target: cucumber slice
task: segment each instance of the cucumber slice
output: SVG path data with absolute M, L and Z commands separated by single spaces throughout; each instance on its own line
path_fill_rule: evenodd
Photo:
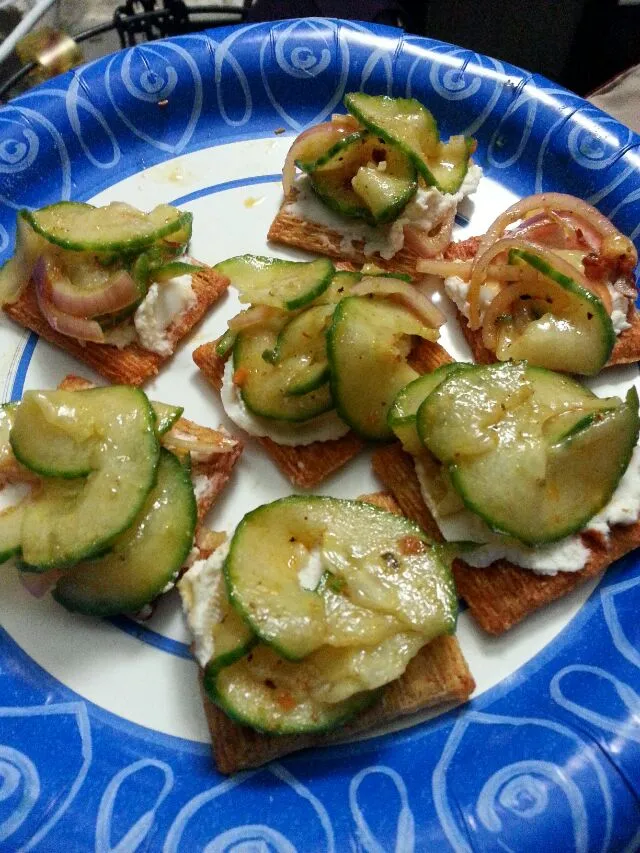
M 200 270 L 205 268 L 202 266 L 175 260 L 158 266 L 151 269 L 150 276 L 150 281 L 163 283 L 177 277 L 187 275 L 191 276 Z
M 409 311 L 389 301 L 370 299 L 366 297 L 347 297 L 341 301 L 335 311 L 327 336 L 327 349 L 331 373 L 331 391 L 338 415 L 362 437 L 374 440 L 384 440 L 394 436 L 387 422 L 387 413 L 398 392 L 418 375 L 407 363 L 406 358 L 409 352 L 411 334 L 431 340 L 437 339 L 437 332 L 425 326 Z
M 216 355 L 222 358 L 226 358 L 233 349 L 237 338 L 237 332 L 229 328 L 221 337 L 218 341 L 215 349 Z
M 335 272 L 333 264 L 329 259 L 320 259 L 310 262 L 296 262 L 267 257 L 245 255 L 231 258 L 216 265 L 215 269 L 230 279 L 232 284 L 239 292 L 240 303 L 262 304 L 290 311 L 296 310 L 309 304 L 327 289 Z
M 48 241 L 64 249 L 76 251 L 130 253 L 140 251 L 166 236 L 188 227 L 193 215 L 163 204 L 148 213 L 144 213 L 124 203 L 116 202 L 100 208 L 87 204 L 75 202 L 60 202 L 33 212 L 23 211 L 23 215 L 34 230 Z
M 13 457 L 13 453 L 10 442 L 10 432 L 14 421 L 15 415 L 18 405 L 17 403 L 5 403 L 0 406 L 0 470 L 4 464 Z
M 417 181 L 407 179 L 380 171 L 376 167 L 362 166 L 350 182 L 355 192 L 365 203 L 375 224 L 383 224 L 392 221 L 398 217 L 417 190 Z
M 361 280 L 361 273 L 342 271 L 337 271 L 333 277 L 329 286 L 325 292 L 316 300 L 316 304 L 331 304 L 335 305 L 342 299 L 349 295 L 351 288 Z
M 370 141 L 372 136 L 366 131 L 356 131 L 335 143 L 319 156 L 312 160 L 295 160 L 296 166 L 306 173 L 311 174 L 318 172 L 339 170 L 345 173 L 355 173 L 362 162 L 368 160 L 370 156 L 371 146 Z
M 274 349 L 268 353 L 263 353 L 263 358 L 283 371 L 290 378 L 285 392 L 286 396 L 301 396 L 319 388 L 329 381 L 329 369 L 326 351 L 326 332 L 334 309 L 333 305 L 318 305 L 310 308 L 295 317 L 286 324 L 279 334 Z
M 465 363 L 452 363 L 443 365 L 432 372 L 422 375 L 405 386 L 396 397 L 389 411 L 387 419 L 388 424 L 396 436 L 402 443 L 405 450 L 414 455 L 422 454 L 424 447 L 418 435 L 416 423 L 418 409 L 427 396 L 448 376 L 455 371 L 472 366 Z
M 413 163 L 425 182 L 446 193 L 452 193 L 458 190 L 467 171 L 469 158 L 473 145 L 472 141 L 459 137 L 454 137 L 446 144 L 441 143 L 435 119 L 428 109 L 414 99 L 393 98 L 386 96 L 373 96 L 362 93 L 350 93 L 345 96 L 344 103 L 348 111 L 358 119 L 366 128 L 386 141 L 397 146 Z
M 311 188 L 323 203 L 332 210 L 345 217 L 350 218 L 362 219 L 371 225 L 375 225 L 375 221 L 369 209 L 364 201 L 355 191 L 351 185 L 350 176 L 346 176 L 341 172 L 325 171 L 315 173 L 309 177 Z
M 176 422 L 183 414 L 184 408 L 180 406 L 175 406 L 163 403 L 156 402 L 152 402 L 152 408 L 154 412 L 156 420 L 155 429 L 157 436 L 161 437 L 171 429 Z
M 234 376 L 241 376 L 240 391 L 242 399 L 249 410 L 260 416 L 284 421 L 299 422 L 308 420 L 330 410 L 333 406 L 329 387 L 326 383 L 316 390 L 297 396 L 289 394 L 290 386 L 303 379 L 304 372 L 298 359 L 289 358 L 273 365 L 263 358 L 263 353 L 275 349 L 277 340 L 276 332 L 268 328 L 255 326 L 239 333 L 233 351 Z
M 341 702 L 329 703 L 312 698 L 307 688 L 320 680 L 310 664 L 293 664 L 284 660 L 269 648 L 259 645 L 240 661 L 220 670 L 206 668 L 204 679 L 204 687 L 209 697 L 235 721 L 261 732 L 284 735 L 327 731 L 337 727 L 374 702 L 380 696 L 378 691 L 357 694 Z
M 628 464 L 640 430 L 637 394 L 633 388 L 623 405 L 617 399 L 599 400 L 573 391 L 566 377 L 557 377 L 557 397 L 552 400 L 553 373 L 528 370 L 522 365 L 478 367 L 451 375 L 425 400 L 418 412 L 418 430 L 426 446 L 449 468 L 451 481 L 467 507 L 483 518 L 493 530 L 511 535 L 530 546 L 555 541 L 577 531 L 608 502 Z
M 167 584 L 175 580 L 192 547 L 197 519 L 197 507 L 189 473 L 174 455 L 161 448 L 156 483 L 147 496 L 142 508 L 129 529 L 116 539 L 110 552 L 101 558 L 77 564 L 62 576 L 53 593 L 54 598 L 69 610 L 100 616 L 108 616 L 137 611 L 160 594 Z
M 224 569 L 230 600 L 260 638 L 272 646 L 285 658 L 297 661 L 331 641 L 333 633 L 340 638 L 337 644 L 345 645 L 344 630 L 335 612 L 335 603 L 325 604 L 325 592 L 343 596 L 354 606 L 392 617 L 402 625 L 402 629 L 418 632 L 425 642 L 442 633 L 454 631 L 457 611 L 455 591 L 449 570 L 434 552 L 422 530 L 409 520 L 360 502 L 320 497 L 292 496 L 258 508 L 244 517 L 234 535 Z M 314 591 L 303 588 L 300 576 L 311 565 L 329 572 L 336 582 L 330 585 L 326 580 Z M 370 644 L 380 640 L 380 620 L 371 620 Z M 261 558 L 257 564 L 254 556 L 259 551 Z
M 570 278 L 555 270 L 542 258 L 532 251 L 510 250 L 510 262 L 520 261 L 536 269 L 555 285 L 546 300 L 523 300 L 526 294 L 518 300 L 513 313 L 526 311 L 531 320 L 526 323 L 506 320 L 500 324 L 495 354 L 501 361 L 525 359 L 538 366 L 584 375 L 594 375 L 602 369 L 610 357 L 616 338 L 611 319 L 602 301 L 593 293 L 585 289 Z M 553 293 L 557 288 L 559 300 L 554 300 Z
M 322 578 L 317 590 L 324 600 L 326 623 L 326 644 L 333 647 L 349 647 L 365 645 L 376 645 L 391 636 L 405 630 L 406 626 L 391 614 L 378 612 L 356 604 L 346 594 L 346 580 L 327 571 Z
M 72 480 L 45 478 L 40 489 L 26 506 L 22 532 L 23 560 L 38 570 L 65 566 L 94 555 L 109 545 L 124 530 L 132 524 L 155 480 L 159 451 L 153 412 L 144 392 L 122 385 L 74 392 L 27 392 L 25 399 L 30 395 L 44 395 L 54 401 L 62 401 L 62 394 L 69 394 L 72 411 L 81 400 L 91 417 L 79 424 L 72 418 L 65 424 L 65 406 L 60 404 L 60 428 L 54 444 L 50 440 L 52 433 L 46 429 L 42 435 L 43 448 L 39 449 L 36 440 L 29 440 L 30 461 L 42 470 L 47 465 L 68 471 L 81 466 L 71 458 L 65 462 L 65 452 L 74 447 L 78 449 L 82 463 L 90 462 L 92 470 L 86 479 Z M 22 411 L 24 400 L 17 413 Z
M 29 282 L 34 264 L 37 259 L 43 252 L 43 248 L 48 246 L 47 242 L 33 230 L 25 218 L 24 210 L 17 215 L 17 223 L 16 240 L 14 256 L 7 261 L 0 269 L 0 305 L 15 302 L 24 288 Z
M 25 502 L 19 504 L 8 508 L 0 513 L 0 564 L 4 563 L 12 557 L 19 554 L 21 549 L 22 533 L 22 525 L 24 514 Z

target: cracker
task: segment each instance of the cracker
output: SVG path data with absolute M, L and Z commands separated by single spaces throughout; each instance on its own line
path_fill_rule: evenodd
M 109 344 L 83 343 L 55 331 L 44 318 L 38 306 L 34 287 L 30 284 L 23 291 L 17 302 L 3 306 L 5 312 L 14 320 L 80 360 L 113 383 L 140 386 L 157 374 L 160 368 L 172 356 L 162 356 L 144 349 L 135 343 L 120 349 Z M 169 327 L 168 336 L 174 347 L 187 336 L 208 310 L 225 293 L 230 281 L 213 269 L 206 268 L 195 272 L 192 279 L 192 286 L 197 299 L 193 306 L 183 313 L 173 325 Z
M 351 431 L 340 439 L 297 446 L 286 446 L 277 444 L 267 437 L 256 439 L 262 446 L 287 478 L 295 485 L 302 488 L 310 488 L 315 487 L 357 455 L 366 444 Z M 216 353 L 216 341 L 199 346 L 193 353 L 194 362 L 217 391 L 221 390 L 225 360 Z M 420 340 L 414 349 L 409 362 L 418 372 L 427 372 L 442 364 L 453 360 L 438 343 Z
M 362 440 L 350 432 L 341 438 L 332 441 L 318 442 L 302 446 L 287 446 L 279 445 L 266 437 L 256 439 L 263 447 L 278 467 L 293 484 L 302 488 L 310 488 L 317 485 L 357 455 L 364 446 Z M 215 351 L 216 341 L 199 346 L 193 353 L 194 362 L 217 391 L 221 390 L 224 368 L 224 360 Z
M 357 240 L 350 244 L 343 244 L 343 235 L 321 224 L 301 220 L 291 213 L 286 211 L 286 205 L 295 200 L 295 188 L 285 199 L 268 232 L 268 239 L 273 242 L 297 247 L 309 252 L 327 256 L 338 261 L 348 261 L 358 266 L 373 262 L 378 266 L 388 271 L 404 273 L 416 277 L 416 265 L 421 256 L 405 246 L 390 259 L 384 259 L 377 253 L 370 255 L 364 255 L 364 241 Z
M 455 636 L 440 636 L 427 645 L 411 660 L 402 676 L 386 686 L 379 701 L 342 727 L 332 732 L 318 735 L 295 735 L 277 736 L 262 734 L 234 722 L 209 699 L 203 688 L 202 672 L 200 680 L 206 715 L 211 735 L 213 752 L 218 770 L 225 775 L 260 765 L 302 749 L 329 745 L 405 716 L 436 706 L 464 702 L 474 690 L 475 684 Z M 377 493 L 358 498 L 397 514 L 401 509 L 389 493 Z
M 630 304 L 627 320 L 632 325 L 618 335 L 610 358 L 605 367 L 637 362 L 640 361 L 640 315 L 634 304 Z M 494 363 L 496 359 L 495 354 L 486 348 L 482 340 L 482 330 L 471 330 L 466 317 L 456 308 L 457 318 L 472 353 L 475 361 L 484 364 Z M 444 257 L 449 260 L 470 260 L 474 257 L 477 250 L 480 238 L 474 237 L 458 243 L 453 243 L 444 251 Z
M 475 683 L 455 637 L 442 636 L 429 643 L 413 658 L 400 678 L 386 686 L 380 700 L 353 720 L 334 732 L 318 735 L 295 735 L 273 736 L 263 734 L 235 723 L 211 701 L 202 688 L 206 716 L 211 735 L 214 758 L 219 772 L 229 774 L 252 767 L 257 767 L 296 751 L 313 747 L 327 746 L 402 717 L 433 707 L 464 702 L 474 690 Z
M 493 635 L 502 634 L 537 609 L 565 595 L 586 581 L 598 577 L 615 561 L 640 545 L 640 521 L 632 525 L 614 527 L 608 540 L 601 537 L 582 535 L 583 542 L 591 553 L 585 568 L 578 572 L 560 572 L 554 576 L 541 576 L 503 560 L 497 561 L 486 568 L 472 568 L 459 559 L 453 562 L 453 572 L 459 594 L 467 603 L 475 619 L 484 630 Z M 443 540 L 435 521 L 423 501 L 412 458 L 404 452 L 398 443 L 379 449 L 373 454 L 373 470 L 392 493 L 405 514 L 419 524 L 437 541 Z
M 243 445 L 241 441 L 234 437 L 235 445 L 227 453 L 214 454 L 207 460 L 192 462 L 192 477 L 200 476 L 205 478 L 206 482 L 199 492 L 197 501 L 198 515 L 198 522 L 201 523 L 230 479 L 233 470 L 243 450 Z M 214 442 L 219 432 L 199 425 L 181 416 L 172 429 L 179 429 L 181 433 L 186 433 Z M 71 374 L 64 378 L 58 386 L 59 390 L 68 390 L 73 391 L 84 390 L 94 387 L 93 383 L 79 376 Z

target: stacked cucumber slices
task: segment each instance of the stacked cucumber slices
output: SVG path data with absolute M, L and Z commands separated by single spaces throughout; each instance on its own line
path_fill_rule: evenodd
M 331 498 L 293 496 L 259 507 L 245 516 L 237 528 L 222 567 L 217 560 L 207 608 L 218 617 L 203 628 L 210 651 L 205 665 L 205 686 L 209 697 L 238 722 L 272 734 L 315 732 L 335 727 L 377 699 L 380 687 L 399 677 L 420 648 L 439 635 L 454 632 L 458 605 L 450 569 L 441 552 L 412 521 L 364 503 Z M 179 584 L 188 610 L 198 592 L 190 569 Z
M 533 547 L 556 541 L 581 530 L 610 500 L 629 463 L 640 432 L 637 391 L 633 387 L 622 402 L 618 397 L 601 399 L 573 379 L 522 362 L 492 365 L 449 364 L 415 381 L 400 392 L 389 412 L 389 423 L 407 451 L 426 463 L 452 513 L 464 506 L 484 520 L 491 529 Z
M 181 408 L 151 403 L 142 391 L 124 385 L 80 391 L 27 391 L 20 403 L 3 406 L 0 421 L 0 456 L 13 453 L 35 482 L 29 497 L 0 514 L 0 561 L 17 555 L 21 572 L 53 573 L 57 581 L 53 596 L 68 609 L 100 616 L 139 610 L 175 580 L 193 545 L 197 511 L 189 465 L 160 445 L 160 438 L 181 415 Z
M 336 270 L 328 259 L 305 263 L 245 255 L 222 262 L 217 267 L 240 292 L 240 300 L 253 306 L 230 322 L 230 330 L 220 340 L 217 349 L 219 355 L 232 358 L 234 383 L 248 412 L 263 418 L 303 425 L 332 410 L 361 437 L 374 440 L 387 439 L 393 435 L 387 423 L 387 412 L 396 393 L 418 373 L 406 363 L 415 339 L 435 340 L 438 336 L 437 327 L 443 319 L 438 311 L 415 287 L 402 278 L 391 276 L 373 268 L 368 275 Z
M 343 99 L 350 117 L 337 116 L 334 121 L 305 131 L 294 143 L 289 157 L 301 171 L 307 174 L 313 190 L 323 203 L 343 216 L 361 219 L 374 226 L 391 222 L 399 216 L 421 186 L 432 186 L 444 193 L 458 192 L 467 172 L 470 156 L 475 147 L 473 141 L 462 136 L 453 137 L 446 143 L 441 142 L 436 121 L 428 109 L 416 100 L 350 93 Z
M 165 204 L 159 205 L 149 213 L 144 213 L 127 204 L 118 202 L 99 208 L 80 202 L 62 202 L 34 211 L 23 210 L 18 214 L 15 254 L 0 270 L 0 304 L 14 302 L 32 281 L 41 313 L 56 331 L 83 341 L 106 342 L 105 332 L 128 319 L 143 300 L 153 282 L 161 282 L 186 273 L 192 274 L 195 267 L 180 260 L 190 240 L 192 215 Z

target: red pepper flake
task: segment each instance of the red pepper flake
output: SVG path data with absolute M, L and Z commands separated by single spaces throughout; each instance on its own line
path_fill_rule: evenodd
M 157 102 L 157 104 L 160 108 L 164 108 L 169 105 L 169 101 L 168 99 L 164 99 Z
M 241 367 L 236 370 L 233 375 L 233 382 L 236 386 L 241 387 L 245 384 L 249 375 L 247 368 Z
M 398 540 L 397 544 L 399 552 L 403 555 L 416 555 L 422 553 L 425 549 L 425 543 L 421 540 L 414 536 L 409 535 Z
M 283 692 L 277 696 L 276 701 L 283 711 L 288 712 L 292 711 L 296 707 L 297 703 L 291 694 L 287 692 Z

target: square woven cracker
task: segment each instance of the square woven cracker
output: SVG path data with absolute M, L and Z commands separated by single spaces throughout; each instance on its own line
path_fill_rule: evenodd
M 605 367 L 640 361 L 640 315 L 634 304 L 630 304 L 627 320 L 630 324 L 630 328 L 624 330 L 618 335 L 610 358 Z M 496 362 L 496 355 L 484 346 L 481 330 L 470 330 L 466 317 L 456 308 L 457 318 L 476 362 L 487 364 Z M 466 261 L 474 258 L 480 238 L 472 237 L 467 240 L 451 244 L 444 252 L 445 259 Z
M 286 206 L 296 200 L 295 188 L 284 200 L 268 231 L 268 238 L 271 242 L 294 246 L 315 254 L 325 255 L 338 261 L 347 261 L 360 267 L 366 263 L 374 263 L 387 271 L 404 273 L 416 277 L 416 263 L 421 257 L 411 249 L 404 247 L 389 260 L 383 258 L 377 253 L 370 255 L 364 255 L 364 240 L 357 240 L 343 246 L 343 235 L 318 223 L 301 220 L 286 210 Z
M 336 731 L 319 735 L 289 735 L 279 736 L 262 734 L 234 722 L 210 701 L 202 686 L 202 672 L 200 678 L 205 711 L 211 735 L 214 758 L 219 772 L 229 774 L 245 769 L 259 766 L 293 752 L 312 747 L 325 746 L 348 738 L 401 717 L 436 706 L 464 702 L 474 690 L 475 683 L 455 637 L 441 636 L 425 646 L 410 662 L 402 676 L 385 687 L 379 701 Z M 400 508 L 388 493 L 377 493 L 360 498 L 397 514 Z
M 341 438 L 334 440 L 298 446 L 286 446 L 277 444 L 267 437 L 256 439 L 288 479 L 295 485 L 302 488 L 310 488 L 315 487 L 357 455 L 366 444 L 351 431 Z M 199 346 L 193 353 L 193 360 L 216 390 L 221 391 L 225 360 L 216 353 L 216 341 Z M 416 346 L 409 361 L 414 368 L 420 372 L 427 372 L 445 361 L 451 361 L 450 357 L 439 344 L 421 340 Z
M 171 358 L 144 349 L 135 342 L 121 349 L 111 345 L 88 342 L 83 343 L 55 331 L 41 314 L 37 301 L 34 286 L 30 283 L 15 303 L 5 305 L 4 310 L 14 321 L 36 333 L 46 340 L 79 359 L 112 383 L 140 386 L 157 374 L 161 366 Z M 188 335 L 208 310 L 227 290 L 229 279 L 212 269 L 208 268 L 195 272 L 192 278 L 192 285 L 197 301 L 169 327 L 167 334 L 174 348 Z
M 563 596 L 584 582 L 602 574 L 611 563 L 640 546 L 640 521 L 632 525 L 614 527 L 608 540 L 598 536 L 582 536 L 583 542 L 591 554 L 584 569 L 577 572 L 559 572 L 554 576 L 543 576 L 517 566 L 505 560 L 496 561 L 486 568 L 472 568 L 459 559 L 454 561 L 453 572 L 459 595 L 466 601 L 475 619 L 484 630 L 493 635 L 502 634 L 537 609 Z M 405 453 L 400 443 L 377 449 L 372 460 L 374 472 L 391 492 L 406 516 L 420 524 L 427 533 L 437 541 L 443 541 L 438 526 L 423 501 L 412 457 Z

